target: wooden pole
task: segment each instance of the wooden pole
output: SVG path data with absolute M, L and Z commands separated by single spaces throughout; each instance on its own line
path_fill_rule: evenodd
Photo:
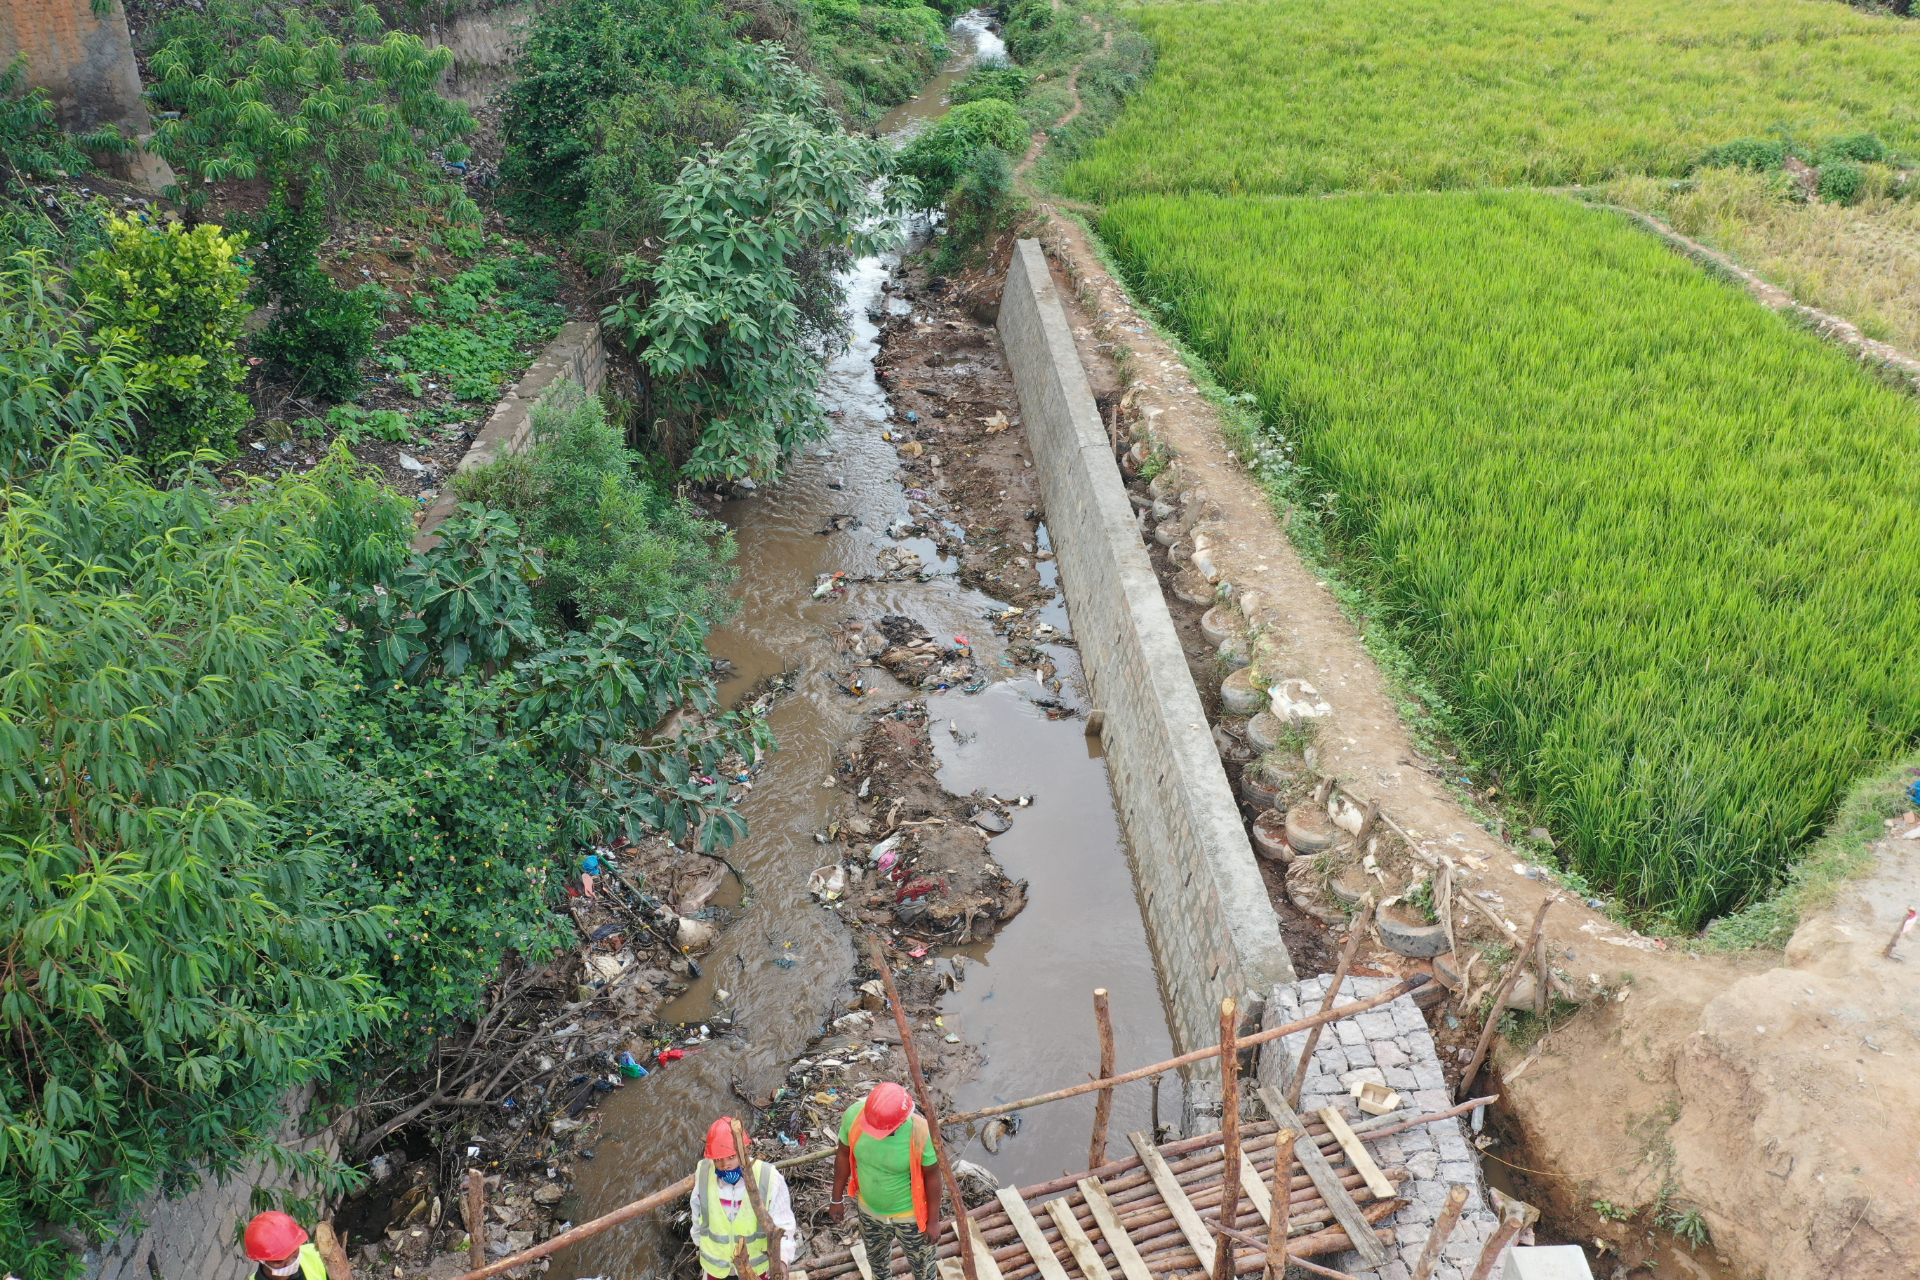
M 1544 932 L 1540 932 L 1536 938 L 1534 956 L 1537 977 L 1534 1010 L 1536 1017 L 1545 1020 L 1548 1011 L 1552 978 L 1549 962 L 1548 947 Z
M 1159 1100 L 1161 1076 L 1157 1074 L 1151 1078 L 1151 1109 L 1150 1120 L 1152 1128 L 1152 1134 L 1156 1142 L 1160 1142 L 1160 1111 Z
M 1094 1007 L 1100 1050 L 1099 1078 L 1111 1077 L 1115 1069 L 1115 1047 L 1110 1015 L 1107 989 L 1099 988 L 1093 992 Z M 1106 1142 L 1113 1098 L 1113 1088 L 1109 1087 L 1100 1091 L 1097 1099 L 1087 1169 L 1096 1168 L 1105 1163 Z
M 1450 1188 L 1442 1211 L 1432 1230 L 1412 1275 L 1412 1280 L 1428 1280 L 1437 1264 L 1444 1246 L 1455 1227 L 1469 1194 L 1468 1187 L 1455 1183 Z
M 1222 1198 L 1218 1220 L 1224 1227 L 1237 1229 L 1240 1203 L 1240 1154 L 1237 1042 L 1237 1008 L 1235 1000 L 1230 996 L 1223 999 L 1220 1006 L 1220 1059 L 1223 1153 Z M 1229 1280 L 1234 1274 L 1233 1250 L 1229 1244 L 1216 1250 L 1216 1263 L 1213 1280 Z
M 1275 1157 L 1271 1172 L 1272 1186 L 1270 1190 L 1271 1205 L 1266 1267 L 1262 1280 L 1284 1280 L 1288 1257 L 1284 1244 L 1291 1231 L 1291 1194 L 1290 1161 L 1285 1157 L 1296 1135 L 1291 1129 L 1282 1129 L 1275 1134 Z
M 1071 1086 L 1033 1097 L 987 1107 L 975 1111 L 946 1116 L 945 1123 L 967 1123 L 1124 1084 L 1195 1063 L 1216 1055 L 1217 1049 L 1208 1046 L 1162 1062 L 1131 1070 L 1108 1078 Z M 1430 975 L 1422 973 L 1413 975 L 1371 997 L 1250 1035 L 1239 1040 L 1240 1047 L 1245 1048 L 1371 1010 L 1418 989 L 1433 980 Z
M 1530 1205 L 1508 1198 L 1502 1206 L 1500 1224 L 1486 1243 L 1469 1280 L 1486 1280 L 1503 1251 L 1519 1233 L 1539 1217 L 1539 1211 Z
M 329 1280 L 353 1280 L 353 1271 L 342 1242 L 333 1229 L 331 1221 L 323 1219 L 315 1225 L 314 1243 L 324 1262 Z
M 784 1280 L 786 1273 L 782 1249 L 784 1229 L 774 1221 L 761 1194 L 752 1167 L 751 1150 L 740 1119 L 729 1116 L 729 1122 L 749 1199 L 758 1223 L 768 1239 L 768 1275 L 774 1280 Z M 747 1273 L 742 1273 L 739 1280 L 747 1280 Z
M 470 1238 L 469 1253 L 469 1266 L 476 1271 L 486 1265 L 486 1231 L 484 1217 L 485 1205 L 484 1176 L 478 1168 L 470 1168 L 467 1173 L 465 1197 L 465 1215 Z
M 1457 1097 L 1465 1094 L 1485 1058 L 1508 997 L 1524 967 L 1525 957 L 1537 947 L 1543 935 L 1545 918 L 1558 896 L 1550 893 L 1542 903 L 1534 921 L 1527 945 L 1513 960 L 1495 991 L 1492 1006 L 1487 1016 L 1472 1059 L 1460 1078 Z
M 667 1187 L 525 1250 L 459 1276 L 453 1280 L 482 1280 L 556 1252 L 582 1240 L 619 1225 L 687 1194 L 692 1189 L 693 1177 L 689 1175 Z
M 877 937 L 868 935 L 870 953 L 884 985 L 901 1039 L 914 1089 L 926 1117 L 941 1174 L 953 1203 L 956 1240 L 965 1280 L 977 1280 L 972 1235 L 973 1226 L 946 1151 L 941 1133 L 941 1122 L 934 1108 L 926 1085 L 908 1018 L 898 995 L 884 951 Z M 870 1265 L 880 1269 L 887 1264 L 883 1260 L 870 1260 Z M 938 1206 L 936 1197 L 929 1211 L 937 1216 Z M 937 1247 L 937 1237 L 931 1243 Z M 919 1176 L 917 1169 L 911 1176 Z
M 1272 1267 L 1271 1255 L 1273 1246 L 1272 1238 L 1264 1243 L 1253 1235 L 1237 1230 L 1230 1230 L 1215 1222 L 1208 1222 L 1209 1230 L 1228 1239 L 1257 1248 L 1265 1248 L 1269 1251 L 1268 1268 Z M 1286 1255 L 1284 1260 L 1313 1274 L 1332 1277 L 1336 1280 L 1358 1280 L 1350 1274 L 1322 1266 L 1303 1258 Z M 1271 1274 L 1270 1270 L 1262 1275 Z
M 1362 901 L 1360 912 L 1352 922 L 1352 931 L 1319 1011 L 1324 1014 L 1332 1008 L 1338 992 L 1353 962 L 1373 909 L 1373 899 L 1369 896 Z M 1289 1106 L 1298 1107 L 1305 1075 L 1320 1036 L 1321 1026 L 1315 1025 L 1309 1033 L 1286 1096 Z

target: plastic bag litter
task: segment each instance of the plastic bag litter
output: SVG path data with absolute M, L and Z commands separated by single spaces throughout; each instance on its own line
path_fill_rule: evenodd
M 833 901 L 844 893 L 846 885 L 846 870 L 842 864 L 833 864 L 816 868 L 810 875 L 806 889 L 812 895 L 823 900 Z

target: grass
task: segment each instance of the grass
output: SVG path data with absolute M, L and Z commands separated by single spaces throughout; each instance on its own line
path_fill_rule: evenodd
M 1637 177 L 1610 182 L 1598 192 L 1604 199 L 1653 214 L 1684 234 L 1724 251 L 1755 272 L 1788 290 L 1798 301 L 1851 319 L 1870 337 L 1911 351 L 1920 351 L 1920 202 L 1875 192 L 1851 206 L 1791 199 L 1784 175 L 1711 168 L 1684 182 Z
M 1632 174 L 1682 176 L 1708 147 L 1745 135 L 1781 135 L 1816 143 L 1832 135 L 1873 132 L 1899 151 L 1920 152 L 1920 24 L 1823 0 L 1392 0 L 1364 6 L 1329 6 L 1314 0 L 1237 0 L 1227 3 L 1150 4 L 1132 12 L 1159 49 L 1157 73 L 1110 132 L 1061 179 L 1067 193 L 1103 202 L 1138 193 L 1296 194 L 1338 190 L 1397 190 L 1592 183 Z
M 1618 218 L 1548 194 L 1482 193 L 1319 201 L 1147 197 L 1116 202 L 1099 224 L 1140 296 L 1165 299 L 1173 321 L 1233 389 L 1254 393 L 1270 430 L 1291 440 L 1338 539 L 1364 554 L 1372 591 L 1409 635 L 1457 710 L 1467 741 L 1560 837 L 1580 873 L 1637 907 L 1692 926 L 1766 895 L 1805 848 L 1854 777 L 1906 749 L 1920 730 L 1920 668 L 1904 659 L 1920 638 L 1920 611 L 1905 570 L 1920 552 L 1920 480 L 1907 463 L 1920 437 L 1914 404 L 1863 375 L 1844 356 L 1712 280 Z

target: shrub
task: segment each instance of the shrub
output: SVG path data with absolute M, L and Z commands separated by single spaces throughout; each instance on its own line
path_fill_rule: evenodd
M 0 75 L 0 190 L 14 181 L 88 171 L 93 167 L 85 151 L 125 153 L 135 145 L 110 125 L 73 138 L 60 129 L 48 91 L 38 86 L 21 91 L 28 63 L 23 52 Z
M 1705 168 L 1738 168 L 1758 172 L 1765 172 L 1780 169 L 1789 151 L 1788 145 L 1781 140 L 1743 137 L 1710 149 L 1702 156 L 1700 163 Z
M 899 170 L 919 181 L 921 200 L 929 206 L 940 204 L 960 180 L 975 154 L 983 148 L 994 147 L 1005 153 L 1016 154 L 1024 150 L 1027 139 L 1026 128 L 1017 110 L 1007 101 L 989 98 L 956 106 L 914 138 L 900 153 Z
M 982 61 L 952 86 L 950 97 L 955 106 L 993 98 L 1014 104 L 1024 99 L 1032 84 L 1033 74 L 1025 68 L 1002 61 L 988 62 Z
M 1816 153 L 1815 164 L 1823 166 L 1842 160 L 1866 164 L 1875 164 L 1888 162 L 1892 152 L 1883 141 L 1872 133 L 1860 133 L 1828 140 Z
M 363 388 L 361 365 L 371 353 L 384 311 L 384 292 L 369 283 L 348 291 L 334 284 L 318 264 L 318 248 L 325 234 L 319 205 L 291 206 L 283 187 L 257 222 L 266 244 L 252 300 L 277 302 L 280 307 L 251 347 L 293 377 L 307 393 L 334 400 L 357 399 Z
M 55 445 L 75 436 L 86 437 L 102 450 L 113 451 L 136 438 L 135 415 L 144 386 L 125 338 L 106 334 L 97 343 L 64 278 L 48 267 L 42 254 L 24 250 L 0 261 L 0 479 L 12 484 L 42 467 Z
M 1837 204 L 1850 204 L 1860 195 L 1866 184 L 1866 171 L 1859 164 L 1845 160 L 1834 160 L 1824 165 L 1820 170 L 1816 190 L 1818 196 L 1823 200 Z
M 130 216 L 113 220 L 108 226 L 109 244 L 86 259 L 75 279 L 98 325 L 97 338 L 124 340 L 135 358 L 135 371 L 148 388 L 140 414 L 139 451 L 156 461 L 178 452 L 209 448 L 224 454 L 231 452 L 235 433 L 250 417 L 251 405 L 238 389 L 247 372 L 238 348 L 249 307 L 244 300 L 248 276 L 237 254 L 245 239 L 228 237 L 218 226 L 203 225 L 190 230 L 178 223 L 156 226 Z
M 945 234 L 938 267 L 944 271 L 955 269 L 968 253 L 1008 225 L 1020 207 L 1015 191 L 1011 158 L 997 147 L 987 146 L 973 152 L 945 204 Z

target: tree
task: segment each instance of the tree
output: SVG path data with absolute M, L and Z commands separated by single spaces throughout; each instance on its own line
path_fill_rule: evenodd
M 66 282 L 37 251 L 21 251 L 0 260 L 0 480 L 10 483 L 41 468 L 55 443 L 82 434 L 106 450 L 131 441 L 144 386 L 125 335 L 90 335 L 89 319 L 65 297 Z

